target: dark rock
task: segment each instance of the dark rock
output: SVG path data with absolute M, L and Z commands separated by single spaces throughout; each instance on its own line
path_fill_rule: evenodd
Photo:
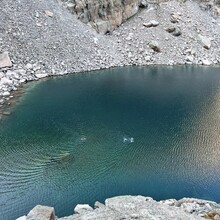
M 172 32 L 172 35 L 178 37 L 176 36 L 180 36 L 182 34 L 179 28 L 176 28 L 174 32 Z
M 140 0 L 139 5 L 140 8 L 147 8 L 148 6 L 148 4 L 146 0 Z
M 149 45 L 150 48 L 157 52 L 161 52 L 161 50 L 158 42 L 154 40 L 150 42 Z

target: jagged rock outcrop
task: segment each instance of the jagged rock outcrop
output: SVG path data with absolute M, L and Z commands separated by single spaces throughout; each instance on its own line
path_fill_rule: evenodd
M 82 22 L 86 23 L 90 23 L 99 33 L 103 33 L 112 32 L 114 28 L 120 25 L 124 21 L 136 14 L 138 11 L 139 5 L 143 6 L 147 6 L 147 4 L 143 4 L 143 2 L 139 2 L 139 0 L 70 0 L 66 2 L 67 8 L 72 12 L 76 13 L 78 17 Z
M 32 210 L 31 210 L 27 216 L 23 216 L 16 220 L 29 220 L 33 219 L 56 220 L 54 219 L 63 220 L 99 220 L 103 219 L 116 220 L 123 219 L 158 220 L 176 219 L 183 220 L 197 220 L 206 218 L 207 219 L 220 219 L 220 205 L 214 202 L 210 201 L 191 198 L 184 198 L 179 200 L 171 199 L 158 202 L 154 200 L 150 197 L 138 196 L 119 196 L 111 198 L 105 200 L 105 204 L 99 203 L 101 202 L 96 202 L 93 208 L 86 204 L 81 205 L 77 205 L 74 210 L 75 214 L 67 217 L 59 218 L 55 218 L 55 213 L 53 208 L 41 206 L 37 206 Z M 37 218 L 40 216 L 42 218 Z

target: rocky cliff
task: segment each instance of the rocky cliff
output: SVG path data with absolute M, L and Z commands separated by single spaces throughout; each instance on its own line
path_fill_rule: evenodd
M 139 0 L 70 0 L 66 2 L 66 6 L 71 12 L 75 12 L 80 20 L 85 23 L 89 23 L 100 33 L 104 33 L 111 32 L 124 21 L 136 14 L 138 11 L 139 5 L 143 6 L 147 6 L 146 2 L 139 3 Z
M 164 220 L 173 219 L 184 220 L 215 219 L 217 220 L 220 219 L 220 205 L 216 203 L 211 201 L 189 198 L 184 198 L 179 200 L 171 199 L 158 202 L 154 200 L 150 197 L 138 196 L 121 196 L 117 197 L 106 199 L 105 204 L 99 203 L 101 202 L 96 202 L 93 208 L 87 204 L 77 205 L 74 210 L 75 214 L 67 217 L 59 218 L 55 216 L 54 208 L 39 205 L 32 209 L 27 216 L 22 216 L 16 220 L 37 220 L 35 219 L 44 220 L 111 220 L 129 220 L 133 219 L 142 220 Z

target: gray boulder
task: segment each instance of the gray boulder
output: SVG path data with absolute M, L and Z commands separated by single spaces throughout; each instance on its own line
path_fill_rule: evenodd
M 55 217 L 55 212 L 53 207 L 51 207 L 38 205 L 34 207 L 28 214 L 26 219 L 29 220 L 53 220 L 57 219 Z

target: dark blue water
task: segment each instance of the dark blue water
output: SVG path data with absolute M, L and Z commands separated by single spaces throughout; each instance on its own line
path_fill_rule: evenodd
M 12 114 L 0 123 L 0 207 L 1 219 L 10 220 L 25 214 L 37 204 L 43 204 L 55 207 L 57 216 L 72 215 L 74 206 L 79 203 L 88 203 L 93 205 L 96 200 L 103 202 L 106 198 L 118 195 L 126 194 L 151 196 L 158 200 L 170 198 L 195 197 L 213 200 L 220 202 L 220 68 L 188 67 L 130 67 L 80 74 L 33 83 L 27 86 L 26 93 L 15 107 Z

